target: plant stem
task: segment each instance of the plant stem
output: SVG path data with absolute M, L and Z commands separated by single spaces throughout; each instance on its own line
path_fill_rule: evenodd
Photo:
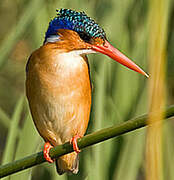
M 78 140 L 78 147 L 81 149 L 92 145 L 109 139 L 130 132 L 139 128 L 145 127 L 147 124 L 147 119 L 148 115 L 146 114 L 130 120 L 123 123 L 122 124 L 103 129 L 99 131 L 89 134 Z M 16 172 L 18 172 L 31 167 L 38 164 L 45 162 L 45 160 L 43 156 L 43 152 L 38 152 L 38 153 L 31 155 L 19 160 L 0 166 L 0 178 L 7 176 Z M 67 143 L 55 147 L 50 150 L 50 157 L 54 159 L 59 157 L 65 154 L 69 153 L 73 151 L 73 147 L 67 141 Z M 174 116 L 174 105 L 169 107 L 168 107 L 165 112 L 165 118 L 169 118 L 173 116 Z

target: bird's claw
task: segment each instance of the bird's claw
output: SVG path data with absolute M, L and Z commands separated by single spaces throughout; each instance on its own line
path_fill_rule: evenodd
M 77 143 L 77 139 L 81 138 L 81 136 L 77 135 L 75 135 L 75 136 L 71 138 L 70 143 L 71 145 L 72 143 L 73 147 L 74 150 L 77 154 L 81 152 L 81 151 L 78 147 Z
M 54 162 L 49 155 L 49 152 L 52 147 L 53 149 L 53 146 L 48 142 L 46 142 L 44 146 L 44 150 L 43 151 L 44 157 L 46 160 L 47 161 L 50 163 L 53 163 Z

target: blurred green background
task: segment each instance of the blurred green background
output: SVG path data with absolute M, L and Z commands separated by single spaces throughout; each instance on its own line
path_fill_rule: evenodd
M 56 0 L 15 0 L 11 1 L 7 0 L 1 0 L 0 7 L 0 20 L 1 24 L 0 33 L 0 160 L 2 165 L 12 161 L 42 150 L 44 142 L 38 134 L 35 128 L 30 115 L 25 93 L 25 65 L 29 56 L 34 50 L 42 45 L 49 21 L 56 16 L 56 9 L 63 8 L 71 8 L 78 11 L 85 11 L 88 15 L 96 20 L 105 30 L 109 41 L 148 72 L 148 66 L 147 53 L 149 21 L 152 21 L 148 17 L 150 1 L 144 0 Z M 118 138 L 114 138 L 86 149 L 80 153 L 80 170 L 78 174 L 69 176 L 65 175 L 61 176 L 57 175 L 54 164 L 45 163 L 3 179 L 20 180 L 43 180 L 48 179 L 53 180 L 57 179 L 64 180 L 123 180 L 145 180 L 145 136 L 146 130 L 144 128 L 127 134 Z M 97 54 L 88 56 L 91 70 L 91 75 L 93 86 L 93 102 L 90 122 L 87 133 L 91 132 L 120 123 L 141 114 L 147 113 L 148 109 L 148 94 L 147 87 L 148 81 L 145 77 L 127 69 L 103 55 Z M 168 15 L 167 52 L 167 68 L 166 73 L 167 95 L 167 105 L 174 104 L 174 0 L 166 0 L 166 4 L 168 8 Z M 174 179 L 174 144 L 173 139 L 174 133 L 173 129 L 174 125 L 173 121 L 169 121 L 164 124 L 164 138 L 163 145 L 164 149 L 163 162 L 164 180 L 170 180 Z

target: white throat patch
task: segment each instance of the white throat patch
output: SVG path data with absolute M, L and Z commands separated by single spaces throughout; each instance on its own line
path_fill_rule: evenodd
M 70 54 L 77 55 L 83 55 L 88 54 L 97 53 L 97 52 L 91 49 L 84 49 L 80 50 L 76 50 L 69 52 Z

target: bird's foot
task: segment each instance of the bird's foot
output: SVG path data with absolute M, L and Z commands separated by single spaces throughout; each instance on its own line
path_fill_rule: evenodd
M 81 138 L 81 136 L 77 135 L 75 135 L 75 136 L 71 138 L 70 143 L 71 145 L 72 143 L 73 147 L 74 150 L 77 154 L 81 152 L 81 151 L 78 147 L 77 143 L 77 139 Z
M 53 149 L 53 146 L 48 142 L 46 142 L 44 146 L 44 150 L 43 151 L 44 157 L 46 160 L 47 161 L 50 163 L 53 163 L 53 161 L 49 155 L 49 152 L 52 147 Z

